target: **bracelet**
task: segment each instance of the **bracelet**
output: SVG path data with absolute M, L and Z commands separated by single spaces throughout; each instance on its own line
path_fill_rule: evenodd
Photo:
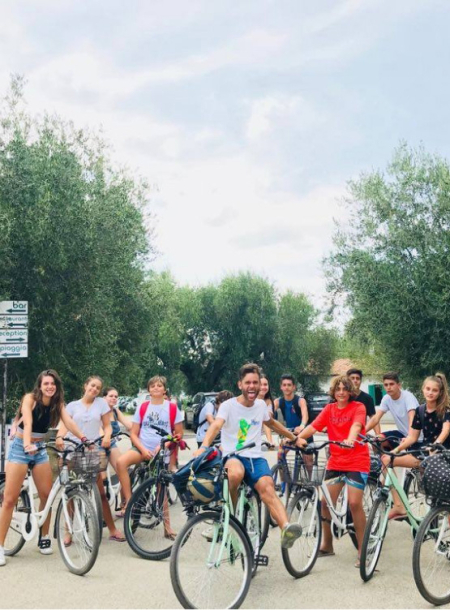
M 61 435 L 59 435 L 55 437 L 55 441 L 56 440 L 59 438 L 63 439 L 64 437 Z
M 80 439 L 82 443 L 84 443 L 88 440 L 86 436 L 82 436 L 84 437 L 80 437 L 82 438 Z
M 209 446 L 206 446 L 202 444 L 200 448 L 207 449 L 209 449 Z

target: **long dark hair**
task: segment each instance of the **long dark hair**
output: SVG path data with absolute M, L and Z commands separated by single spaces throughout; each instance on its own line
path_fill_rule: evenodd
M 272 406 L 272 410 L 274 410 L 274 401 L 271 393 L 271 389 L 270 382 L 266 374 L 261 374 L 261 379 L 266 379 L 268 383 L 269 388 L 265 395 L 263 399 L 266 400 L 264 401 L 270 400 L 271 406 Z
M 50 376 L 54 379 L 56 387 L 56 392 L 51 398 L 49 407 L 50 409 L 50 427 L 55 427 L 58 425 L 61 418 L 61 414 L 64 404 L 64 392 L 62 382 L 60 377 L 56 371 L 52 369 L 41 371 L 37 378 L 32 393 L 33 398 L 37 405 L 42 404 L 43 396 L 41 388 L 43 377 Z

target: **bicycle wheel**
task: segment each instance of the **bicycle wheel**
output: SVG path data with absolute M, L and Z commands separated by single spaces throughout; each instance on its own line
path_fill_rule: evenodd
M 97 484 L 95 480 L 94 480 L 91 485 L 87 486 L 86 490 L 94 508 L 98 523 L 99 543 L 100 544 L 102 539 L 103 527 L 103 512 L 101 496 L 100 491 Z
M 250 541 L 253 554 L 252 577 L 256 574 L 258 564 L 258 560 L 263 544 L 262 540 L 261 521 L 261 504 L 260 497 L 253 493 L 247 500 L 245 505 L 242 525 Z
M 172 586 L 180 604 L 185 608 L 239 608 L 247 595 L 251 580 L 253 559 L 252 552 L 248 539 L 239 522 L 230 516 L 229 524 L 223 523 L 222 512 L 208 511 L 197 515 L 189 520 L 178 534 L 172 552 L 170 563 L 170 571 Z
M 22 490 L 15 505 L 9 529 L 8 529 L 4 544 L 5 556 L 12 556 L 16 554 L 21 550 L 25 543 L 25 540 L 21 533 L 21 528 L 20 513 L 26 513 L 30 508 L 30 502 L 28 493 Z M 2 507 L 4 498 L 5 482 L 3 481 L 0 485 L 0 508 Z
M 179 531 L 186 520 L 186 515 L 181 502 L 169 503 L 166 485 L 154 478 L 145 481 L 141 486 L 136 489 L 128 503 L 124 519 L 124 531 L 127 541 L 134 552 L 144 559 L 160 560 L 169 556 L 172 548 L 175 535 Z
M 413 571 L 415 583 L 422 597 L 430 603 L 436 605 L 441 605 L 450 603 L 450 507 L 439 506 L 430 510 L 422 522 L 416 534 L 413 549 Z
M 420 490 L 419 480 L 420 474 L 414 469 L 406 474 L 403 489 L 408 498 L 412 514 L 418 518 L 423 519 L 428 512 L 429 508 L 426 502 L 425 494 Z M 413 529 L 413 536 L 415 533 Z
M 83 575 L 90 571 L 96 560 L 99 548 L 99 538 L 97 514 L 87 493 L 79 489 L 72 489 L 67 494 L 67 503 L 62 498 L 58 506 L 55 526 L 59 549 L 64 562 L 71 573 Z M 71 540 L 69 545 L 65 539 L 69 533 Z
M 360 574 L 362 579 L 366 582 L 371 579 L 376 568 L 381 552 L 388 525 L 388 510 L 391 504 L 387 498 L 381 495 L 375 499 L 368 517 L 361 549 L 360 566 Z
M 289 485 L 283 481 L 284 476 L 284 472 L 283 468 L 281 464 L 276 464 L 271 468 L 272 478 L 274 482 L 275 490 L 278 496 L 287 508 L 289 495 L 290 494 Z M 277 527 L 277 523 L 272 517 L 269 512 L 269 522 L 272 527 Z
M 317 500 L 318 491 L 309 492 L 301 489 L 290 501 L 288 509 L 288 517 L 290 523 L 296 523 L 302 527 L 302 535 L 295 541 L 293 546 L 288 549 L 282 548 L 282 556 L 284 564 L 288 572 L 295 578 L 300 578 L 306 576 L 312 569 L 317 559 L 321 540 L 321 525 L 320 504 Z

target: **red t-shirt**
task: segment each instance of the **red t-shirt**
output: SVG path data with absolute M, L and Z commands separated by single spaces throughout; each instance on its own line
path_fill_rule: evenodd
M 351 428 L 354 423 L 358 423 L 362 424 L 361 434 L 365 434 L 366 410 L 365 406 L 361 403 L 354 401 L 350 401 L 344 409 L 338 409 L 337 403 L 333 403 L 326 405 L 320 414 L 311 424 L 317 431 L 321 431 L 326 427 L 329 440 L 339 441 L 343 441 L 347 439 Z M 370 458 L 368 444 L 363 445 L 356 442 L 353 448 L 345 449 L 335 445 L 330 445 L 330 457 L 327 466 L 329 470 L 368 472 L 370 471 Z

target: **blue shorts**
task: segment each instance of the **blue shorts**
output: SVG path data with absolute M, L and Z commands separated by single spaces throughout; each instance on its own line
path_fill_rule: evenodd
M 237 455 L 232 458 L 240 461 L 244 467 L 245 472 L 244 477 L 244 481 L 253 489 L 256 484 L 262 477 L 267 476 L 272 477 L 271 469 L 266 459 L 261 457 L 255 458 L 250 458 Z
M 36 465 L 44 464 L 49 462 L 49 457 L 47 451 L 43 450 L 39 451 L 33 455 L 25 452 L 24 449 L 23 439 L 16 437 L 14 437 L 10 446 L 7 461 L 11 463 L 25 464 L 29 464 L 32 462 Z M 44 443 L 34 443 L 37 447 L 41 447 Z
M 347 483 L 348 486 L 354 487 L 363 491 L 367 483 L 368 477 L 368 472 L 352 471 L 347 471 L 327 470 L 325 474 L 325 481 L 330 485 L 342 483 Z

